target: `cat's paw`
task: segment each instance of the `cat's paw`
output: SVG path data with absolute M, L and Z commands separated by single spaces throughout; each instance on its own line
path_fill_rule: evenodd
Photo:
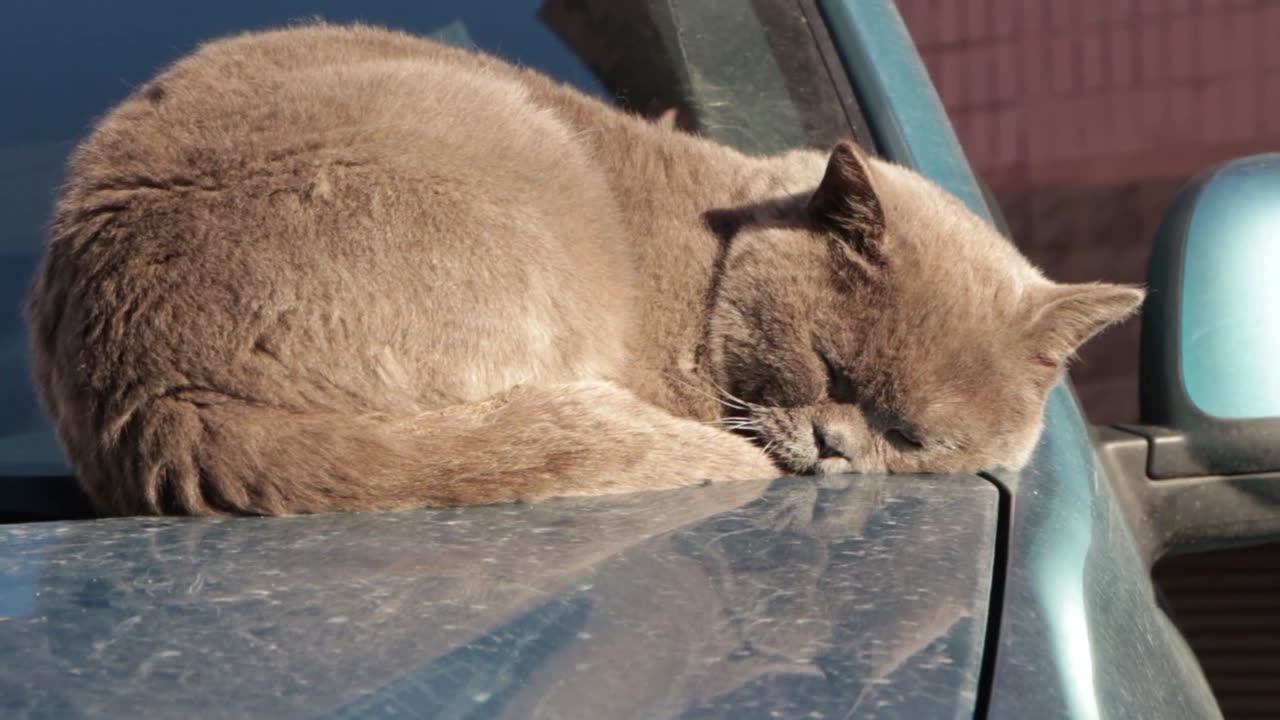
M 705 424 L 675 416 L 646 403 L 627 390 L 607 382 L 592 381 L 559 386 L 514 388 L 490 418 L 510 417 L 511 425 L 519 425 L 519 437 L 511 436 L 511 441 L 553 458 L 566 458 L 565 469 L 536 491 L 548 495 L 590 495 L 695 485 L 712 482 L 772 479 L 784 475 L 758 447 L 745 438 Z
M 677 471 L 695 481 L 703 483 L 712 482 L 774 479 L 784 474 L 760 448 L 745 438 L 725 431 L 689 421 L 681 421 L 689 423 L 687 444 L 682 442 L 680 466 Z

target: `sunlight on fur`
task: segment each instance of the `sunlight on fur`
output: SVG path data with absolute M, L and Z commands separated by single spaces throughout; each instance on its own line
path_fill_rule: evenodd
M 528 501 L 810 473 L 967 471 L 1025 464 L 1041 429 L 1045 396 L 1080 343 L 1138 308 L 1143 293 L 1127 286 L 1053 284 L 963 204 L 917 174 L 872 157 L 852 143 L 760 159 L 636 116 L 496 58 L 381 29 L 317 24 L 217 40 L 174 64 L 107 114 L 73 155 L 28 309 L 38 385 L 84 488 L 103 514 L 276 514 Z

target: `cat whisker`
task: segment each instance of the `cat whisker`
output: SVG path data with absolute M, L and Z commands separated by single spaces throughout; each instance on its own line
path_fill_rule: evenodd
M 761 429 L 754 424 L 744 423 L 745 424 L 725 425 L 717 425 L 719 428 L 730 431 L 747 431 L 757 435 Z
M 750 427 L 758 429 L 760 426 L 758 421 L 751 418 L 745 417 L 729 416 L 709 421 L 707 423 L 721 426 Z
M 711 393 L 669 372 L 664 372 L 665 377 L 682 385 L 688 389 L 729 409 L 743 411 L 750 411 L 752 406 L 724 391 L 715 382 L 711 383 L 724 397 Z
M 759 407 L 758 405 L 749 402 L 729 392 L 713 380 L 709 381 L 722 398 L 722 402 L 738 409 L 749 410 Z

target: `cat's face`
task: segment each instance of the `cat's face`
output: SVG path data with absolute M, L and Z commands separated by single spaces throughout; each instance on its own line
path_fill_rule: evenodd
M 850 144 L 835 148 L 818 191 L 758 211 L 733 234 L 712 316 L 709 348 L 715 377 L 738 428 L 756 437 L 787 471 L 798 473 L 873 472 L 957 472 L 1025 465 L 1040 433 L 1047 394 L 1075 349 L 1100 329 L 1128 315 L 1142 302 L 1140 289 L 1102 284 L 1062 285 L 1049 282 L 993 229 L 954 198 L 912 172 L 867 157 Z

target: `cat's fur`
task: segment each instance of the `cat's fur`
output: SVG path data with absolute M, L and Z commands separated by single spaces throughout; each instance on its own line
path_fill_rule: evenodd
M 1025 464 L 1040 429 L 1046 393 L 1078 344 L 1140 303 L 1141 291 L 1111 285 L 1053 285 L 961 203 L 921 177 L 842 142 L 829 156 L 808 150 L 758 159 L 622 112 L 532 72 L 480 55 L 376 28 L 316 25 L 219 40 L 172 66 L 109 113 L 75 153 L 28 307 L 36 371 L 45 402 L 86 490 L 103 513 L 283 513 L 496 502 L 615 492 L 794 473 L 846 471 L 960 471 Z

